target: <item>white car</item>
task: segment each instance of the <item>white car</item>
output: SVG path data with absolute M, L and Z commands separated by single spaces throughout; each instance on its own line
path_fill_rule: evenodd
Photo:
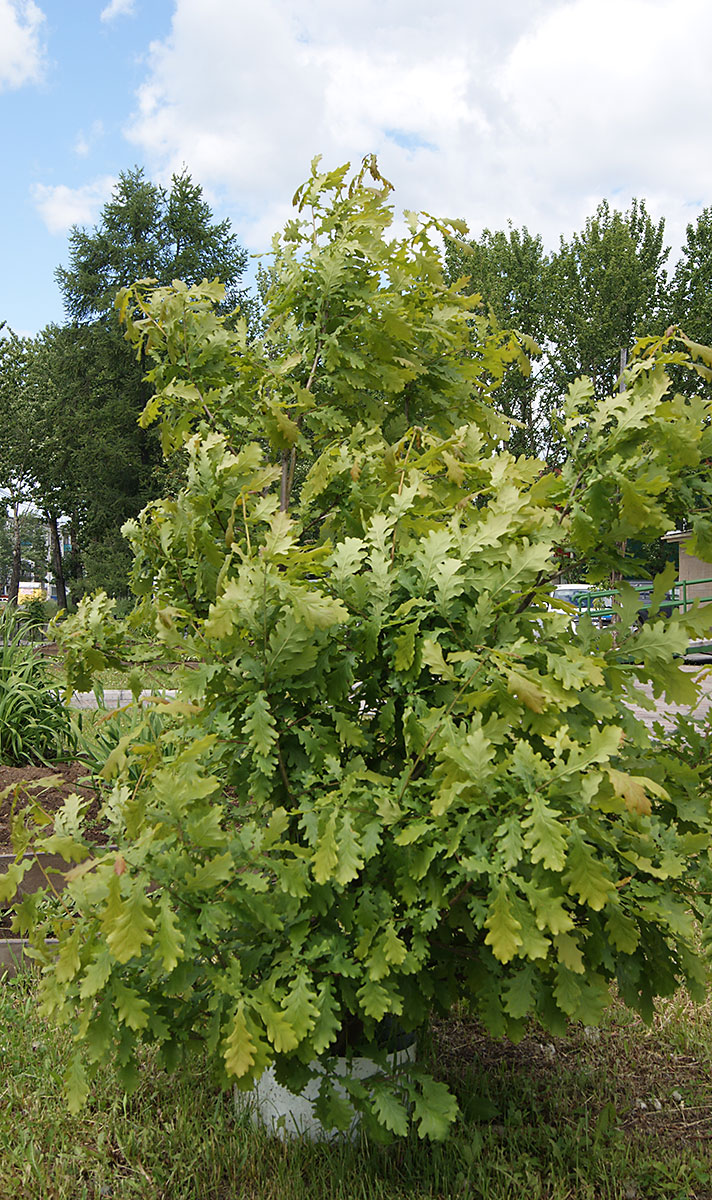
M 579 609 L 579 613 L 590 612 L 593 616 L 596 611 L 610 609 L 610 599 L 598 594 L 601 590 L 599 586 L 583 583 L 568 583 L 558 585 L 554 588 L 551 594 L 553 600 L 563 601 Z M 597 623 L 608 623 L 611 619 L 609 614 L 597 618 Z M 573 619 L 574 623 L 579 619 L 577 614 Z

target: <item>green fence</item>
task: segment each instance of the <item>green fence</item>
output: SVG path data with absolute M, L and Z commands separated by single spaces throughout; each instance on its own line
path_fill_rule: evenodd
M 668 613 L 678 609 L 685 613 L 697 600 L 702 604 L 712 603 L 712 577 L 694 580 L 679 580 L 666 595 L 659 607 L 661 613 Z M 587 611 L 598 621 L 612 620 L 614 613 L 611 600 L 618 595 L 616 589 L 602 589 L 588 592 L 577 598 L 576 605 L 581 611 Z M 641 595 L 640 613 L 643 618 L 647 615 L 652 595 L 652 582 L 651 585 L 643 584 L 632 585 Z M 689 594 L 701 585 L 707 585 L 711 593 L 701 596 L 697 593 Z

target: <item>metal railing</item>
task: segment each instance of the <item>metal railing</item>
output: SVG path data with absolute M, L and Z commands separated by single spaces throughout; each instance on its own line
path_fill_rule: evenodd
M 712 577 L 693 580 L 678 580 L 667 593 L 658 607 L 658 611 L 668 614 L 675 610 L 681 610 L 684 614 L 697 600 L 702 604 L 712 603 Z M 584 592 L 572 602 L 580 611 L 587 612 L 597 620 L 612 620 L 615 610 L 611 604 L 607 605 L 603 602 L 618 595 L 618 590 L 609 588 Z M 652 583 L 648 585 L 644 583 L 631 585 L 641 595 L 640 614 L 648 614 L 652 597 Z M 711 594 L 700 596 L 696 591 L 691 595 L 691 591 L 702 585 L 709 585 Z

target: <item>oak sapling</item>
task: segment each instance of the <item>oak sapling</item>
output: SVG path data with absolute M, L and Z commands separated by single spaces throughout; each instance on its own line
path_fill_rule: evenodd
M 329 1065 L 336 1051 L 384 1059 L 384 1026 L 417 1032 L 434 1013 L 467 1003 L 495 1036 L 521 1037 L 530 1016 L 557 1034 L 572 1020 L 596 1026 L 614 980 L 628 1003 L 650 1018 L 655 997 L 682 985 L 701 996 L 705 983 L 693 922 L 706 914 L 699 873 L 707 871 L 712 814 L 695 770 L 666 752 L 627 706 L 645 683 L 683 703 L 697 692 L 680 659 L 690 637 L 710 624 L 709 610 L 664 615 L 657 610 L 671 579 L 656 579 L 649 623 L 636 628 L 636 594 L 623 585 L 615 624 L 602 630 L 546 604 L 562 550 L 586 555 L 593 581 L 618 568 L 624 539 L 651 542 L 667 530 L 672 500 L 688 499 L 697 547 L 710 549 L 710 405 L 673 394 L 667 372 L 672 362 L 708 371 L 712 355 L 676 334 L 639 343 L 619 393 L 598 402 L 585 379 L 571 385 L 561 426 L 569 454 L 560 472 L 507 450 L 508 425 L 496 408 L 497 385 L 523 358 L 516 334 L 490 331 L 473 297 L 444 282 L 437 240 L 445 224 L 408 215 L 406 235 L 391 234 L 390 188 L 370 159 L 359 173 L 313 171 L 295 198 L 296 214 L 274 246 L 261 340 L 218 314 L 219 285 L 127 288 L 117 301 L 129 338 L 151 356 L 154 394 L 141 420 L 160 423 L 164 451 L 185 457 L 184 483 L 128 525 L 139 620 L 151 620 L 158 639 L 200 663 L 181 678 L 179 699 L 143 714 L 104 764 L 112 854 L 93 851 L 77 826 L 62 847 L 76 858 L 61 914 L 44 923 L 30 905 L 21 913 L 38 946 L 50 931 L 60 939 L 57 959 L 44 958 L 43 1005 L 73 1027 L 78 1047 L 67 1082 L 73 1106 L 87 1094 L 87 1072 L 113 1057 L 127 1087 L 135 1080 L 139 1043 L 154 1042 L 165 1065 L 175 1066 L 198 1041 L 208 1045 L 228 1082 L 246 1088 L 273 1061 L 280 1080 L 299 1090 L 319 1060 L 325 1072 L 318 1109 L 327 1126 L 348 1127 L 354 1104 L 373 1132 L 443 1138 L 457 1115 L 454 1099 L 421 1065 L 365 1086 L 346 1075 L 347 1103 L 334 1087 Z M 106 598 L 94 598 L 61 627 L 77 675 L 115 658 L 121 640 Z

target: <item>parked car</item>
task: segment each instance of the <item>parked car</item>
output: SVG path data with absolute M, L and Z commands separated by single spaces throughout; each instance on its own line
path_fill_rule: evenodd
M 551 594 L 553 600 L 563 601 L 576 607 L 580 613 L 589 612 L 596 624 L 607 624 L 611 621 L 610 608 L 610 601 L 608 597 L 598 595 L 601 589 L 595 585 L 583 583 L 558 584 Z M 575 624 L 579 618 L 577 614 L 573 619 Z
M 638 623 L 641 624 L 648 620 L 650 615 L 650 605 L 652 598 L 652 584 L 633 584 L 639 595 L 640 606 L 638 612 Z M 659 606 L 659 612 L 662 617 L 667 617 L 679 607 L 681 599 L 679 588 L 673 588 L 666 593 Z

